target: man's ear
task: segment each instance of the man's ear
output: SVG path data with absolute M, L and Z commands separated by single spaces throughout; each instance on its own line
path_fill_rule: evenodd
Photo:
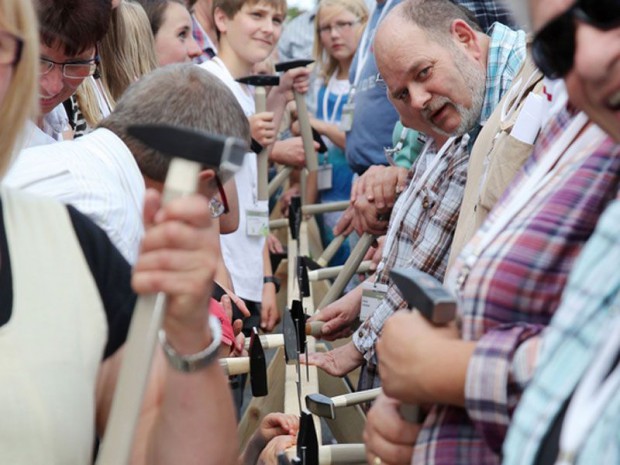
M 454 41 L 464 49 L 464 51 L 478 61 L 483 54 L 480 40 L 477 32 L 466 22 L 461 19 L 456 19 L 451 23 L 450 32 Z
M 205 196 L 210 197 L 214 195 L 217 191 L 217 185 L 215 181 L 216 175 L 215 170 L 211 168 L 207 168 L 202 170 L 199 174 L 199 192 Z

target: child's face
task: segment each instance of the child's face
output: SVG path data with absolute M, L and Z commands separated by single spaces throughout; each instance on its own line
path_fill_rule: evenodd
M 338 61 L 346 61 L 352 58 L 357 48 L 362 29 L 359 19 L 351 12 L 343 8 L 335 6 L 325 6 L 319 10 L 318 26 L 320 40 L 327 53 Z
M 222 35 L 221 40 L 226 40 L 233 51 L 246 63 L 253 65 L 266 59 L 275 48 L 280 37 L 284 20 L 284 15 L 265 2 L 260 2 L 253 4 L 247 3 L 237 12 L 233 18 L 226 18 L 224 14 L 222 20 L 218 26 Z

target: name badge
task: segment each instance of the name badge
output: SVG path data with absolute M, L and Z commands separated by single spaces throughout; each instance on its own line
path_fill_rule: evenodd
M 362 283 L 362 296 L 360 316 L 360 321 L 364 321 L 372 315 L 387 293 L 388 287 L 386 284 L 366 282 Z
M 333 170 L 333 166 L 330 164 L 319 165 L 317 177 L 317 185 L 319 190 L 328 190 L 332 188 Z
M 347 102 L 343 106 L 340 124 L 340 129 L 346 132 L 350 131 L 352 127 L 353 121 L 353 115 L 355 106 L 353 102 Z
M 269 220 L 268 211 L 259 209 L 248 209 L 246 212 L 246 234 L 251 237 L 267 237 L 269 233 Z

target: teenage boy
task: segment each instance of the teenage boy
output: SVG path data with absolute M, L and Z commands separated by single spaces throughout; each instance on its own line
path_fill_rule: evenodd
M 294 87 L 300 93 L 308 90 L 308 70 L 301 68 L 289 71 L 281 77 L 280 85 L 271 89 L 267 98 L 267 111 L 256 114 L 252 89 L 235 81 L 241 77 L 250 75 L 254 66 L 269 57 L 277 45 L 286 13 L 286 0 L 214 0 L 213 5 L 213 16 L 219 43 L 218 56 L 200 66 L 217 76 L 228 86 L 238 100 L 250 122 L 252 137 L 265 147 L 273 144 L 286 101 L 286 93 Z M 238 192 L 240 216 L 238 231 L 221 238 L 222 247 L 225 263 L 230 273 L 236 294 L 243 298 L 254 317 L 245 323 L 246 329 L 257 325 L 259 318 L 262 329 L 271 330 L 279 319 L 275 298 L 276 287 L 271 278 L 272 271 L 265 242 L 265 234 L 268 230 L 268 202 L 257 201 L 257 163 L 255 154 L 251 153 L 246 156 L 242 169 L 235 175 Z

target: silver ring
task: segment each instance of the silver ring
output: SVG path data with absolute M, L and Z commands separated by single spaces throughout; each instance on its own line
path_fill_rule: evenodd
M 375 456 L 375 458 L 373 460 L 372 465 L 380 465 L 382 464 L 382 460 L 379 456 Z

